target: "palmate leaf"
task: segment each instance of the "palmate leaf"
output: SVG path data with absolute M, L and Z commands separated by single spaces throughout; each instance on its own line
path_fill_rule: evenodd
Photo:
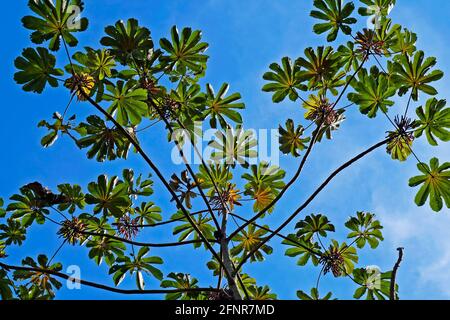
M 236 256 L 242 253 L 242 258 L 258 247 L 264 237 L 268 232 L 267 230 L 261 228 L 257 228 L 254 224 L 250 224 L 246 230 L 243 230 L 238 234 L 233 237 L 232 241 L 237 243 L 235 245 L 231 250 L 231 254 Z M 264 254 L 269 255 L 273 253 L 273 248 L 265 244 L 250 256 L 250 262 L 260 261 L 264 261 Z M 263 227 L 268 228 L 268 225 Z
M 142 117 L 148 115 L 148 106 L 146 102 L 148 98 L 147 90 L 135 87 L 135 83 L 131 81 L 126 82 L 119 80 L 116 85 L 107 85 L 106 88 L 110 93 L 110 95 L 105 95 L 104 100 L 113 102 L 108 109 L 108 112 L 114 115 L 118 123 L 125 126 L 130 125 L 136 126 L 142 121 Z
M 19 84 L 23 85 L 23 90 L 29 92 L 42 93 L 48 83 L 51 87 L 58 87 L 58 81 L 56 77 L 64 74 L 64 71 L 55 67 L 56 63 L 56 58 L 45 48 L 38 47 L 37 49 L 31 48 L 24 49 L 22 56 L 17 58 L 14 63 L 16 68 L 20 70 L 14 74 L 14 80 Z
M 387 144 L 386 149 L 387 153 L 390 154 L 393 160 L 398 160 L 402 162 L 407 160 L 407 158 L 412 154 L 412 148 L 413 140 L 409 135 L 402 134 L 397 130 L 389 132 L 388 136 L 390 140 Z
M 169 273 L 167 277 L 168 279 L 161 282 L 161 288 L 185 289 L 191 289 L 198 288 L 198 280 L 192 277 L 188 274 L 179 273 L 175 273 L 171 272 L 173 273 Z M 177 293 L 170 293 L 165 296 L 165 300 L 190 300 L 198 298 L 199 293 L 191 292 L 181 292 Z
M 150 173 L 145 179 L 142 174 L 136 175 L 132 169 L 123 169 L 123 179 L 127 186 L 127 193 L 136 200 L 140 196 L 145 196 L 147 197 L 153 195 L 153 181 Z
M 245 130 L 239 125 L 234 129 L 228 127 L 225 132 L 219 131 L 215 134 L 215 139 L 209 142 L 209 146 L 214 149 L 211 155 L 211 159 L 217 163 L 223 162 L 233 168 L 238 164 L 245 168 L 248 168 L 250 159 L 256 158 L 257 152 L 255 149 L 257 142 L 254 132 L 250 130 Z
M 16 270 L 13 275 L 14 280 L 20 280 L 18 281 L 28 280 L 30 285 L 35 286 L 47 294 L 52 298 L 55 296 L 54 290 L 59 290 L 62 286 L 61 282 L 58 281 L 57 278 L 47 273 L 38 271 L 20 270 Z M 62 267 L 61 263 L 54 263 L 50 265 L 48 264 L 50 263 L 48 257 L 44 255 L 39 255 L 36 261 L 30 257 L 25 258 L 22 262 L 22 266 L 58 272 L 62 271 Z
M 136 256 L 132 260 L 129 256 L 118 257 L 115 262 L 117 262 L 109 269 L 109 274 L 113 274 L 113 280 L 115 285 L 118 286 L 125 278 L 127 273 L 130 273 L 130 275 L 136 274 L 136 283 L 139 290 L 145 290 L 144 274 L 151 275 L 159 280 L 163 280 L 163 273 L 157 268 L 152 265 L 157 264 L 163 264 L 163 260 L 159 257 L 154 256 L 152 257 L 146 257 L 150 250 L 148 247 L 142 247 L 138 252 Z
M 87 242 L 86 247 L 91 249 L 88 254 L 89 258 L 94 260 L 99 266 L 104 260 L 108 266 L 112 266 L 117 259 L 124 256 L 124 252 L 127 248 L 123 242 L 107 237 L 101 236 L 97 236 L 92 238 Z
M 437 146 L 438 144 L 437 139 L 447 142 L 450 141 L 450 108 L 446 108 L 446 100 L 437 100 L 435 97 L 426 101 L 425 111 L 422 106 L 416 109 L 416 113 L 419 119 L 414 122 L 415 129 L 414 134 L 416 138 L 422 136 L 424 132 L 430 145 Z
M 64 202 L 58 205 L 58 210 L 63 211 L 68 210 L 69 214 L 73 214 L 77 208 L 83 210 L 86 204 L 85 200 L 85 196 L 80 186 L 79 185 L 61 184 L 58 186 L 58 190 L 63 197 L 66 198 Z
M 107 79 L 114 76 L 117 72 L 117 71 L 113 69 L 116 65 L 114 58 L 107 49 L 103 49 L 95 50 L 89 47 L 85 47 L 85 52 L 76 52 L 73 56 L 72 64 L 67 64 L 65 68 L 68 73 L 76 73 L 79 77 L 83 74 L 85 78 L 91 78 L 92 83 L 92 87 L 87 94 L 92 96 L 91 92 L 97 92 L 96 99 L 97 103 L 101 101 L 105 88 L 105 84 L 113 84 Z M 85 100 L 85 96 L 78 95 L 79 100 Z M 71 88 L 74 92 L 77 89 Z
M 356 283 L 357 283 L 361 286 L 355 291 L 353 298 L 359 299 L 366 295 L 366 300 L 385 300 L 389 299 L 390 295 L 390 283 L 392 272 L 378 273 L 376 269 L 371 270 L 370 268 L 365 269 L 360 268 L 353 270 L 353 277 Z M 395 287 L 396 295 L 398 291 L 398 286 L 396 283 Z
M 304 129 L 302 125 L 295 127 L 294 122 L 291 118 L 286 121 L 286 129 L 279 125 L 279 135 L 280 151 L 285 154 L 290 154 L 296 157 L 300 157 L 300 152 L 306 148 L 306 143 L 310 142 L 310 137 L 303 137 Z
M 185 240 L 192 236 L 193 240 L 202 240 L 202 239 L 182 212 L 179 212 L 172 216 L 171 219 L 176 220 L 180 219 L 180 221 L 184 223 L 175 227 L 173 230 L 173 234 L 175 235 L 179 234 L 180 235 L 178 239 L 180 242 Z M 199 229 L 204 236 L 209 240 L 214 239 L 214 234 L 215 228 L 209 223 L 213 220 L 206 215 L 200 214 L 193 219 Z M 201 247 L 201 243 L 194 243 L 194 248 L 198 248 Z
M 390 50 L 397 54 L 397 51 L 391 49 L 398 44 L 398 37 L 401 30 L 401 25 L 397 24 L 392 25 L 392 20 L 388 18 L 383 17 L 380 22 L 378 27 L 375 28 L 374 33 L 374 38 L 373 40 L 376 44 L 376 48 L 377 52 L 381 52 L 386 55 L 390 55 Z
M 51 204 L 48 200 L 44 198 L 39 194 L 30 188 L 25 186 L 20 189 L 20 194 L 16 194 L 10 197 L 10 200 L 15 201 L 8 204 L 6 211 L 12 212 L 11 218 L 16 219 L 21 219 L 21 223 L 26 227 L 30 226 L 32 224 L 36 221 L 36 223 L 41 224 L 45 224 L 45 216 L 49 214 L 48 208 Z
M 292 62 L 292 60 L 288 57 L 283 57 L 281 67 L 278 63 L 273 63 L 268 67 L 272 70 L 263 75 L 264 80 L 269 81 L 269 83 L 263 86 L 262 90 L 266 92 L 274 92 L 272 99 L 275 104 L 283 101 L 288 96 L 291 101 L 295 101 L 299 98 L 296 89 L 306 91 L 307 87 L 302 83 L 302 79 L 300 76 L 300 67 Z
M 296 64 L 305 70 L 300 71 L 299 78 L 308 81 L 308 89 L 315 90 L 321 86 L 325 82 L 338 78 L 340 79 L 345 73 L 338 74 L 339 69 L 343 63 L 339 53 L 333 51 L 333 48 L 329 46 L 327 47 L 320 46 L 315 50 L 310 47 L 304 50 L 305 58 L 301 57 L 296 60 Z M 335 87 L 340 86 L 345 84 L 345 81 L 339 83 L 335 83 Z M 330 89 L 329 84 L 326 88 Z
M 351 27 L 348 25 L 354 24 L 358 21 L 354 18 L 350 17 L 355 8 L 354 3 L 352 2 L 345 3 L 341 0 L 315 0 L 314 5 L 318 10 L 311 11 L 310 15 L 315 18 L 327 22 L 315 24 L 313 29 L 316 34 L 321 34 L 329 31 L 327 38 L 328 43 L 336 40 L 339 31 L 342 31 L 345 35 L 350 35 L 352 31 Z
M 175 174 L 171 175 L 171 179 L 169 184 L 171 188 L 177 195 L 180 201 L 185 203 L 186 207 L 191 210 L 192 206 L 191 200 L 197 197 L 197 193 L 192 191 L 197 188 L 197 183 L 189 177 L 188 171 L 186 170 L 181 173 L 180 178 Z M 175 201 L 176 199 L 174 198 L 170 201 Z
M 436 58 L 430 57 L 424 60 L 424 51 L 417 51 L 412 60 L 411 60 L 408 55 L 402 55 L 397 58 L 397 62 L 390 66 L 390 70 L 393 74 L 391 80 L 399 86 L 399 95 L 402 96 L 406 94 L 411 88 L 412 91 L 411 96 L 414 101 L 417 101 L 419 97 L 419 90 L 430 95 L 435 95 L 439 92 L 433 87 L 429 83 L 436 81 L 442 78 L 444 74 L 439 70 L 430 71 L 436 64 Z
M 254 211 L 257 212 L 265 208 L 278 195 L 285 185 L 283 181 L 286 174 L 286 172 L 277 166 L 271 166 L 266 162 L 262 162 L 257 165 L 251 165 L 251 173 L 244 173 L 241 177 L 249 182 L 244 185 L 245 190 L 244 194 L 252 197 L 255 201 L 253 208 Z M 274 207 L 273 206 L 269 209 L 269 213 L 273 211 Z
M 271 290 L 269 286 L 265 285 L 266 286 L 249 286 L 248 291 L 249 295 L 252 300 L 261 301 L 276 300 L 278 296 L 274 293 L 269 292 L 271 291 Z
M 160 58 L 161 63 L 168 67 L 175 68 L 180 74 L 186 74 L 189 69 L 196 74 L 200 74 L 204 72 L 206 68 L 206 63 L 209 57 L 203 53 L 209 48 L 207 43 L 201 41 L 201 33 L 198 29 L 193 31 L 191 28 L 183 28 L 180 34 L 176 26 L 173 26 L 171 30 L 171 41 L 165 38 L 160 40 L 160 46 L 165 52 Z
M 378 14 L 379 16 L 383 17 L 387 16 L 389 12 L 396 3 L 396 0 L 361 0 L 359 1 L 366 5 L 365 7 L 361 7 L 358 9 L 358 13 L 363 16 L 369 16 Z
M 26 238 L 26 228 L 21 225 L 20 221 L 12 219 L 8 219 L 6 224 L 0 224 L 0 240 L 4 245 L 8 246 L 12 244 L 18 245 L 22 245 L 23 242 Z
M 321 214 L 316 215 L 312 214 L 307 216 L 304 220 L 299 221 L 294 228 L 298 229 L 297 233 L 297 237 L 303 238 L 307 241 L 311 241 L 312 237 L 316 234 L 326 238 L 328 232 L 334 232 L 335 228 L 333 224 L 330 223 L 327 217 Z
M 85 47 L 85 52 L 76 52 L 73 56 L 73 60 L 79 63 L 81 65 L 77 65 L 75 62 L 73 65 L 67 65 L 65 69 L 67 72 L 71 72 L 73 67 L 75 72 L 78 73 L 82 72 L 87 73 L 91 76 L 98 80 L 102 81 L 106 78 L 111 78 L 113 75 L 113 69 L 116 65 L 115 59 L 108 50 L 104 49 L 95 50 L 89 47 Z
M 301 290 L 297 291 L 297 297 L 301 300 L 311 301 L 314 300 L 318 301 L 319 300 L 330 300 L 332 296 L 332 292 L 328 292 L 325 296 L 321 298 L 320 296 L 317 288 L 312 288 L 309 295 L 303 291 Z
M 127 190 L 127 184 L 120 181 L 116 175 L 110 179 L 105 175 L 100 175 L 97 180 L 97 182 L 92 182 L 88 184 L 88 188 L 89 194 L 86 194 L 85 198 L 86 204 L 95 205 L 93 211 L 95 215 L 101 212 L 106 216 L 111 215 L 117 218 L 121 218 L 129 208 L 131 203 Z
M 1 300 L 10 300 L 13 298 L 13 294 L 14 284 L 8 276 L 5 270 L 1 269 L 0 272 L 0 296 Z
M 340 45 L 338 49 L 338 52 L 341 58 L 341 62 L 343 63 L 344 70 L 345 72 L 349 72 L 352 68 L 356 71 L 357 70 L 359 66 L 359 61 L 364 57 L 361 53 L 356 50 L 354 42 L 349 41 L 346 45 Z
M 395 43 L 393 43 L 390 50 L 396 53 L 400 53 L 403 55 L 407 55 L 411 56 L 416 50 L 417 34 L 414 33 L 405 28 L 404 27 L 403 32 L 400 28 L 396 30 L 396 39 Z
M 131 145 L 130 141 L 115 127 L 111 128 L 107 126 L 105 122 L 99 116 L 92 115 L 87 118 L 87 122 L 79 124 L 76 130 L 82 137 L 77 141 L 77 145 L 81 148 L 90 148 L 87 153 L 87 157 L 91 159 L 95 157 L 97 161 L 102 162 L 106 160 L 114 160 L 117 158 L 122 158 L 126 159 Z
M 216 94 L 211 84 L 207 84 L 206 91 L 206 109 L 204 113 L 204 118 L 210 117 L 210 124 L 212 128 L 217 128 L 217 119 L 223 129 L 227 129 L 228 124 L 225 118 L 227 118 L 234 122 L 238 124 L 242 124 L 242 118 L 239 112 L 234 109 L 245 109 L 245 104 L 241 102 L 237 102 L 241 99 L 241 95 L 238 93 L 234 93 L 226 97 L 229 87 L 228 83 L 224 83 Z
M 383 228 L 378 220 L 375 220 L 375 215 L 370 213 L 362 212 L 357 212 L 356 217 L 351 217 L 345 224 L 346 227 L 351 230 L 347 237 L 348 239 L 356 238 L 356 243 L 359 248 L 363 248 L 368 242 L 372 250 L 379 246 L 379 242 L 384 240 L 381 230 Z
M 433 211 L 438 212 L 443 208 L 444 201 L 448 209 L 450 206 L 450 164 L 448 161 L 440 166 L 438 158 L 432 158 L 429 165 L 420 162 L 417 167 L 422 174 L 414 177 L 409 180 L 409 186 L 414 187 L 421 186 L 415 198 L 415 203 L 419 206 L 423 206 L 429 198 L 430 207 Z
M 1 218 L 5 217 L 6 213 L 6 210 L 2 207 L 4 206 L 4 202 L 3 198 L 0 198 L 0 218 Z
M 115 58 L 118 61 L 123 65 L 129 63 L 132 65 L 138 60 L 145 60 L 150 53 L 154 46 L 150 32 L 146 27 L 141 27 L 136 19 L 129 19 L 126 23 L 121 20 L 117 21 L 114 26 L 107 26 L 105 29 L 106 36 L 101 39 L 100 43 L 105 46 L 110 48 L 109 51 Z
M 378 67 L 372 67 L 369 75 L 366 69 L 361 70 L 359 74 L 359 79 L 354 79 L 351 84 L 356 91 L 356 93 L 348 93 L 348 100 L 358 105 L 359 105 L 361 113 L 366 114 L 370 118 L 376 117 L 377 113 L 379 109 L 386 113 L 389 107 L 394 106 L 394 101 L 388 99 L 395 95 L 397 88 L 389 83 L 388 76 L 383 73 L 380 73 Z
M 199 172 L 197 175 L 197 180 L 200 184 L 203 190 L 208 190 L 208 195 L 212 195 L 216 193 L 214 185 L 220 190 L 225 190 L 229 186 L 229 182 L 232 180 L 233 176 L 232 172 L 225 165 L 217 164 L 210 164 L 207 169 L 204 165 L 199 165 Z
M 170 98 L 180 107 L 175 110 L 178 117 L 183 118 L 189 118 L 189 120 L 197 119 L 202 121 L 206 102 L 206 97 L 201 91 L 200 85 L 196 84 L 190 85 L 184 82 L 180 82 L 176 89 L 170 92 Z
M 37 44 L 41 44 L 45 41 L 50 40 L 49 49 L 53 51 L 59 50 L 61 46 L 61 37 L 69 46 L 74 47 L 78 44 L 78 40 L 71 34 L 75 32 L 85 31 L 88 26 L 88 18 L 79 18 L 78 14 L 81 14 L 84 8 L 84 3 L 80 0 L 28 0 L 28 6 L 33 12 L 39 16 L 25 16 L 22 21 L 24 27 L 31 30 L 35 30 L 31 35 L 31 40 Z
M 292 247 L 286 250 L 285 255 L 291 257 L 295 257 L 300 256 L 296 264 L 300 266 L 305 266 L 310 260 L 315 267 L 319 264 L 320 245 L 316 242 L 307 241 L 304 237 L 298 237 L 294 234 L 291 234 L 286 237 L 292 240 L 283 240 L 282 244 Z
M 50 132 L 41 139 L 41 144 L 45 149 L 53 145 L 59 137 L 59 133 L 66 134 L 72 129 L 72 121 L 75 120 L 75 116 L 72 116 L 69 121 L 65 122 L 61 115 L 57 112 L 55 112 L 52 117 L 54 121 L 53 123 L 50 123 L 45 120 L 43 120 L 38 123 L 38 127 L 43 127 L 47 128 Z
M 135 208 L 133 212 L 138 218 L 137 222 L 139 223 L 137 224 L 145 224 L 152 225 L 158 222 L 162 221 L 161 210 L 161 209 L 152 202 L 142 202 L 140 206 Z

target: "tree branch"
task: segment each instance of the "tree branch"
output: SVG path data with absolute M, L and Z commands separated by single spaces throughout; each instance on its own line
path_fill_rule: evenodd
M 175 138 L 174 142 L 179 152 L 180 156 L 181 156 L 186 167 L 192 177 L 201 196 L 206 205 L 216 227 L 217 231 L 220 231 L 220 226 L 218 221 L 202 188 L 200 183 L 199 183 L 195 173 L 192 168 L 189 164 L 185 156 L 182 148 L 179 143 Z M 172 137 L 174 132 L 171 125 L 159 108 L 153 100 L 152 98 L 148 98 L 149 101 L 152 107 L 156 110 L 168 129 Z
M 174 247 L 179 246 L 199 243 L 203 243 L 203 241 L 201 240 L 191 240 L 179 242 L 165 243 L 151 243 L 139 242 L 112 235 L 105 233 L 106 234 L 97 233 L 86 231 L 76 231 L 77 234 L 81 234 L 90 236 L 103 237 L 108 238 L 126 243 L 142 247 Z M 217 242 L 217 240 L 213 239 L 215 240 L 208 240 L 211 242 Z
M 240 227 L 235 230 L 228 238 L 230 240 L 251 224 L 255 222 L 261 217 L 281 199 L 286 191 L 293 185 L 300 175 L 303 169 L 310 154 L 315 143 L 320 130 L 320 125 L 314 133 L 310 143 L 305 154 L 302 159 L 296 172 L 289 182 L 285 186 L 280 192 L 266 207 L 245 223 Z
M 220 292 L 220 290 L 213 288 L 198 288 L 176 289 L 167 289 L 145 290 L 131 290 L 121 289 L 104 285 L 89 281 L 80 279 L 76 279 L 71 276 L 56 271 L 37 268 L 8 265 L 0 262 L 0 267 L 8 271 L 13 270 L 27 271 L 43 273 L 51 275 L 77 283 L 91 287 L 108 291 L 121 294 L 164 294 L 173 293 L 196 292 Z
M 397 247 L 398 253 L 398 257 L 397 261 L 394 266 L 391 276 L 390 289 L 390 300 L 396 300 L 396 294 L 395 290 L 396 282 L 396 278 L 397 272 L 399 268 L 403 258 L 403 252 L 404 248 L 400 247 L 398 249 Z
M 342 165 L 331 174 L 313 193 L 293 214 L 274 231 L 273 230 L 272 234 L 262 241 L 242 259 L 237 269 L 238 272 L 248 259 L 258 250 L 266 243 L 272 239 L 275 235 L 283 230 L 300 212 L 306 208 L 325 187 L 342 171 L 368 154 L 389 142 L 391 140 L 388 138 L 371 147 L 348 161 Z

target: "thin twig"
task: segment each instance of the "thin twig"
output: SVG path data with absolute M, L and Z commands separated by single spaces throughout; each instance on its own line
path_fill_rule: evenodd
M 394 266 L 391 276 L 390 289 L 390 300 L 396 300 L 396 294 L 395 290 L 396 282 L 396 278 L 397 272 L 399 268 L 403 258 L 403 252 L 404 248 L 400 247 L 398 249 L 397 247 L 398 253 L 398 257 L 397 261 Z

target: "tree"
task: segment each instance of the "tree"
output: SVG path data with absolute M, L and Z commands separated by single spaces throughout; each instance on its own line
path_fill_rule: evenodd
M 331 299 L 332 293 L 321 296 L 318 287 L 321 276 L 345 277 L 355 285 L 355 299 L 398 299 L 396 276 L 403 254 L 402 248 L 393 270 L 380 271 L 378 279 L 373 277 L 371 271 L 358 264 L 360 250 L 375 250 L 383 239 L 382 226 L 374 213 L 358 211 L 343 226 L 335 226 L 324 213 L 307 213 L 308 205 L 332 183 L 334 178 L 377 149 L 384 148 L 393 160 L 404 161 L 411 156 L 417 160 L 420 173 L 408 181 L 411 187 L 420 187 L 414 202 L 420 207 L 428 201 L 435 212 L 450 207 L 450 164 L 433 157 L 429 165 L 422 162 L 413 149 L 414 140 L 423 137 L 432 146 L 449 141 L 450 113 L 445 101 L 436 99 L 438 92 L 432 85 L 444 75 L 435 68 L 437 60 L 416 49 L 417 35 L 399 25 L 393 25 L 387 13 L 396 0 L 363 1 L 358 11 L 363 17 L 368 15 L 367 5 L 382 5 L 375 29 L 359 28 L 355 1 L 315 0 L 311 16 L 318 20 L 313 30 L 316 34 L 326 34 L 327 47 L 307 48 L 299 58 L 283 57 L 280 63 L 273 63 L 263 77 L 266 82 L 262 90 L 271 94 L 275 104 L 287 100 L 306 108 L 304 125 L 287 118 L 279 127 L 279 149 L 299 165 L 290 180 L 283 169 L 266 162 L 249 163 L 257 157 L 255 136 L 243 126 L 242 110 L 246 107 L 239 93 L 228 93 L 229 85 L 224 83 L 216 92 L 210 84 L 202 88 L 199 81 L 205 77 L 208 44 L 203 42 L 200 30 L 173 27 L 168 38 L 162 38 L 157 46 L 149 30 L 133 18 L 107 27 L 98 48 L 80 48 L 75 33 L 88 30 L 88 19 L 74 17 L 73 8 L 85 9 L 81 0 L 30 0 L 28 6 L 33 12 L 22 20 L 25 28 L 33 30 L 31 37 L 34 46 L 25 49 L 15 61 L 16 73 L 14 78 L 23 90 L 41 94 L 50 87 L 59 87 L 72 93 L 65 112 L 52 114 L 53 123 L 43 120 L 38 124 L 49 131 L 41 141 L 43 148 L 51 147 L 60 137 L 68 137 L 80 150 L 87 149 L 87 158 L 102 162 L 139 156 L 153 174 L 144 176 L 128 169 L 115 176 L 101 174 L 85 187 L 63 182 L 52 192 L 44 182 L 32 182 L 24 186 L 5 203 L 0 198 L 0 294 L 3 299 L 53 299 L 62 285 L 60 280 L 70 279 L 61 265 L 44 253 L 34 257 L 25 257 L 21 266 L 8 263 L 8 251 L 28 240 L 30 230 L 39 228 L 43 224 L 54 224 L 63 245 L 85 246 L 88 258 L 109 269 L 111 286 L 80 279 L 81 284 L 123 294 L 165 294 L 166 299 L 203 300 L 277 299 L 277 294 L 244 271 L 248 263 L 261 263 L 275 249 L 268 243 L 277 237 L 286 247 L 286 256 L 295 258 L 299 267 L 311 264 L 318 269 L 317 286 L 296 292 L 300 299 Z M 338 133 L 345 120 L 345 110 L 357 105 L 363 117 L 386 117 L 393 127 L 384 138 L 348 160 L 334 171 L 278 226 L 269 226 L 262 221 L 269 214 L 275 214 L 284 196 L 301 176 L 311 155 L 321 142 Z M 201 286 L 195 276 L 164 268 L 164 258 L 153 255 L 152 248 L 189 247 L 210 252 L 212 260 L 204 262 L 218 283 Z M 150 155 L 154 148 L 142 144 L 140 138 L 151 129 L 161 133 L 157 123 L 163 123 L 170 144 L 174 145 L 186 169 L 167 178 Z M 203 136 L 194 129 L 197 122 L 217 130 L 209 145 L 213 150 L 210 159 L 204 158 L 196 143 Z M 146 230 L 163 226 L 173 226 L 174 241 L 161 243 L 148 242 Z M 174 210 L 171 215 L 160 208 L 152 197 L 157 190 L 156 183 L 171 196 Z M 67 114 L 74 103 L 90 106 L 92 113 L 83 121 Z M 417 106 L 417 118 L 410 118 L 409 109 L 423 95 L 432 96 L 424 106 Z M 202 162 L 198 165 L 191 164 L 184 151 L 185 146 L 191 146 Z M 394 97 L 407 97 L 406 108 L 393 118 L 389 113 L 398 111 Z M 136 289 L 118 288 L 128 276 L 135 279 Z M 333 238 L 334 231 L 343 227 L 349 230 L 346 239 Z M 237 207 L 248 207 L 249 218 L 236 214 Z M 294 233 L 284 233 L 291 222 L 296 222 Z M 160 284 L 157 288 L 148 288 L 147 279 Z M 57 59 L 56 51 L 61 51 L 66 61 Z M 331 46 L 338 38 L 343 40 L 341 44 Z

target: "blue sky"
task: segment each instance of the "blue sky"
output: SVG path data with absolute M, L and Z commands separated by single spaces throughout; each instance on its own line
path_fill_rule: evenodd
M 104 28 L 119 19 L 134 17 L 151 29 L 155 40 L 168 36 L 171 25 L 188 26 L 203 30 L 204 39 L 210 43 L 210 59 L 205 81 L 218 88 L 224 81 L 231 85 L 231 92 L 240 92 L 247 107 L 243 114 L 247 128 L 276 128 L 288 118 L 301 121 L 303 113 L 299 105 L 287 102 L 277 105 L 272 104 L 270 95 L 261 92 L 263 74 L 271 63 L 286 55 L 295 58 L 302 55 L 304 48 L 324 44 L 324 37 L 311 33 L 313 21 L 309 16 L 313 1 L 297 0 L 227 0 L 150 0 L 87 0 L 84 15 L 91 21 L 88 31 L 79 36 L 81 46 L 98 47 Z M 384 270 L 392 269 L 398 245 L 405 247 L 405 258 L 398 276 L 401 297 L 412 299 L 450 299 L 450 235 L 448 231 L 450 220 L 448 209 L 436 214 L 426 207 L 418 208 L 413 203 L 415 191 L 407 186 L 408 179 L 416 173 L 416 164 L 412 158 L 405 163 L 395 162 L 381 149 L 363 160 L 340 176 L 308 207 L 306 213 L 325 213 L 337 227 L 336 239 L 344 241 L 343 223 L 359 209 L 376 213 L 384 226 L 385 241 L 376 251 L 363 251 L 360 266 L 377 265 Z M 0 56 L 3 62 L 0 66 L 3 118 L 1 127 L 3 150 L 0 165 L 3 169 L 0 182 L 0 197 L 7 198 L 25 184 L 37 180 L 52 188 L 61 183 L 67 182 L 85 185 L 103 172 L 117 176 L 124 168 L 133 167 L 138 172 L 149 173 L 147 168 L 136 155 L 126 162 L 102 163 L 90 161 L 68 140 L 62 139 L 47 151 L 40 147 L 39 140 L 45 132 L 36 126 L 41 119 L 49 119 L 54 111 L 63 111 L 69 95 L 65 90 L 46 90 L 43 95 L 25 94 L 13 81 L 14 68 L 13 61 L 23 48 L 30 46 L 29 32 L 21 27 L 20 18 L 29 13 L 25 0 L 5 2 L 6 30 Z M 266 223 L 276 226 L 298 206 L 332 170 L 347 159 L 383 138 L 384 132 L 390 128 L 385 118 L 370 120 L 361 115 L 356 108 L 348 111 L 347 120 L 332 142 L 321 143 L 314 152 L 302 176 Z M 450 4 L 447 0 L 435 0 L 432 5 L 426 0 L 400 0 L 392 13 L 393 20 L 419 33 L 418 48 L 438 58 L 438 66 L 446 75 L 450 74 L 450 57 L 447 52 Z M 264 263 L 252 265 L 246 269 L 261 285 L 268 284 L 280 298 L 294 299 L 296 290 L 308 290 L 315 285 L 318 269 L 310 267 L 298 268 L 295 259 L 284 257 L 284 249 L 276 239 L 272 244 L 276 252 Z M 189 273 L 198 278 L 204 287 L 213 283 L 205 265 L 210 255 L 200 250 L 163 249 L 151 251 L 152 255 L 161 255 L 167 264 L 163 270 Z M 28 235 L 30 243 L 24 247 L 12 249 L 10 262 L 18 263 L 22 257 L 45 252 L 50 256 L 62 241 L 54 236 L 54 226 L 35 227 Z M 87 258 L 87 248 L 65 246 L 56 259 L 66 266 L 73 264 L 81 267 L 83 278 L 112 285 L 105 266 L 99 268 Z M 141 137 L 142 144 L 156 163 L 160 164 L 166 177 L 183 169 L 170 164 L 170 146 L 165 147 L 166 135 L 161 126 Z M 320 292 L 334 291 L 339 298 L 351 298 L 355 288 L 349 279 L 334 279 L 329 275 L 321 281 Z M 434 155 L 445 161 L 450 161 L 450 148 L 447 144 L 433 149 L 420 140 L 415 143 L 415 150 L 426 163 Z M 115 299 L 121 296 L 83 287 L 82 291 L 62 289 L 58 298 L 77 298 Z M 162 207 L 164 217 L 168 219 L 175 209 L 168 202 L 168 198 L 158 182 L 153 200 Z M 170 241 L 174 239 L 168 229 L 145 234 L 149 241 Z M 74 104 L 70 112 L 82 119 L 91 111 L 87 104 Z M 445 77 L 436 85 L 441 99 L 448 97 L 449 78 Z M 288 174 L 297 167 L 296 161 L 283 156 L 281 164 Z M 405 99 L 397 99 L 392 115 L 401 112 L 406 104 Z M 157 288 L 159 283 L 149 278 L 147 288 Z M 132 287 L 133 282 L 124 282 L 123 287 Z M 240 214 L 250 216 L 251 212 L 240 210 Z M 294 230 L 292 224 L 285 233 Z M 64 56 L 58 59 L 65 64 Z

